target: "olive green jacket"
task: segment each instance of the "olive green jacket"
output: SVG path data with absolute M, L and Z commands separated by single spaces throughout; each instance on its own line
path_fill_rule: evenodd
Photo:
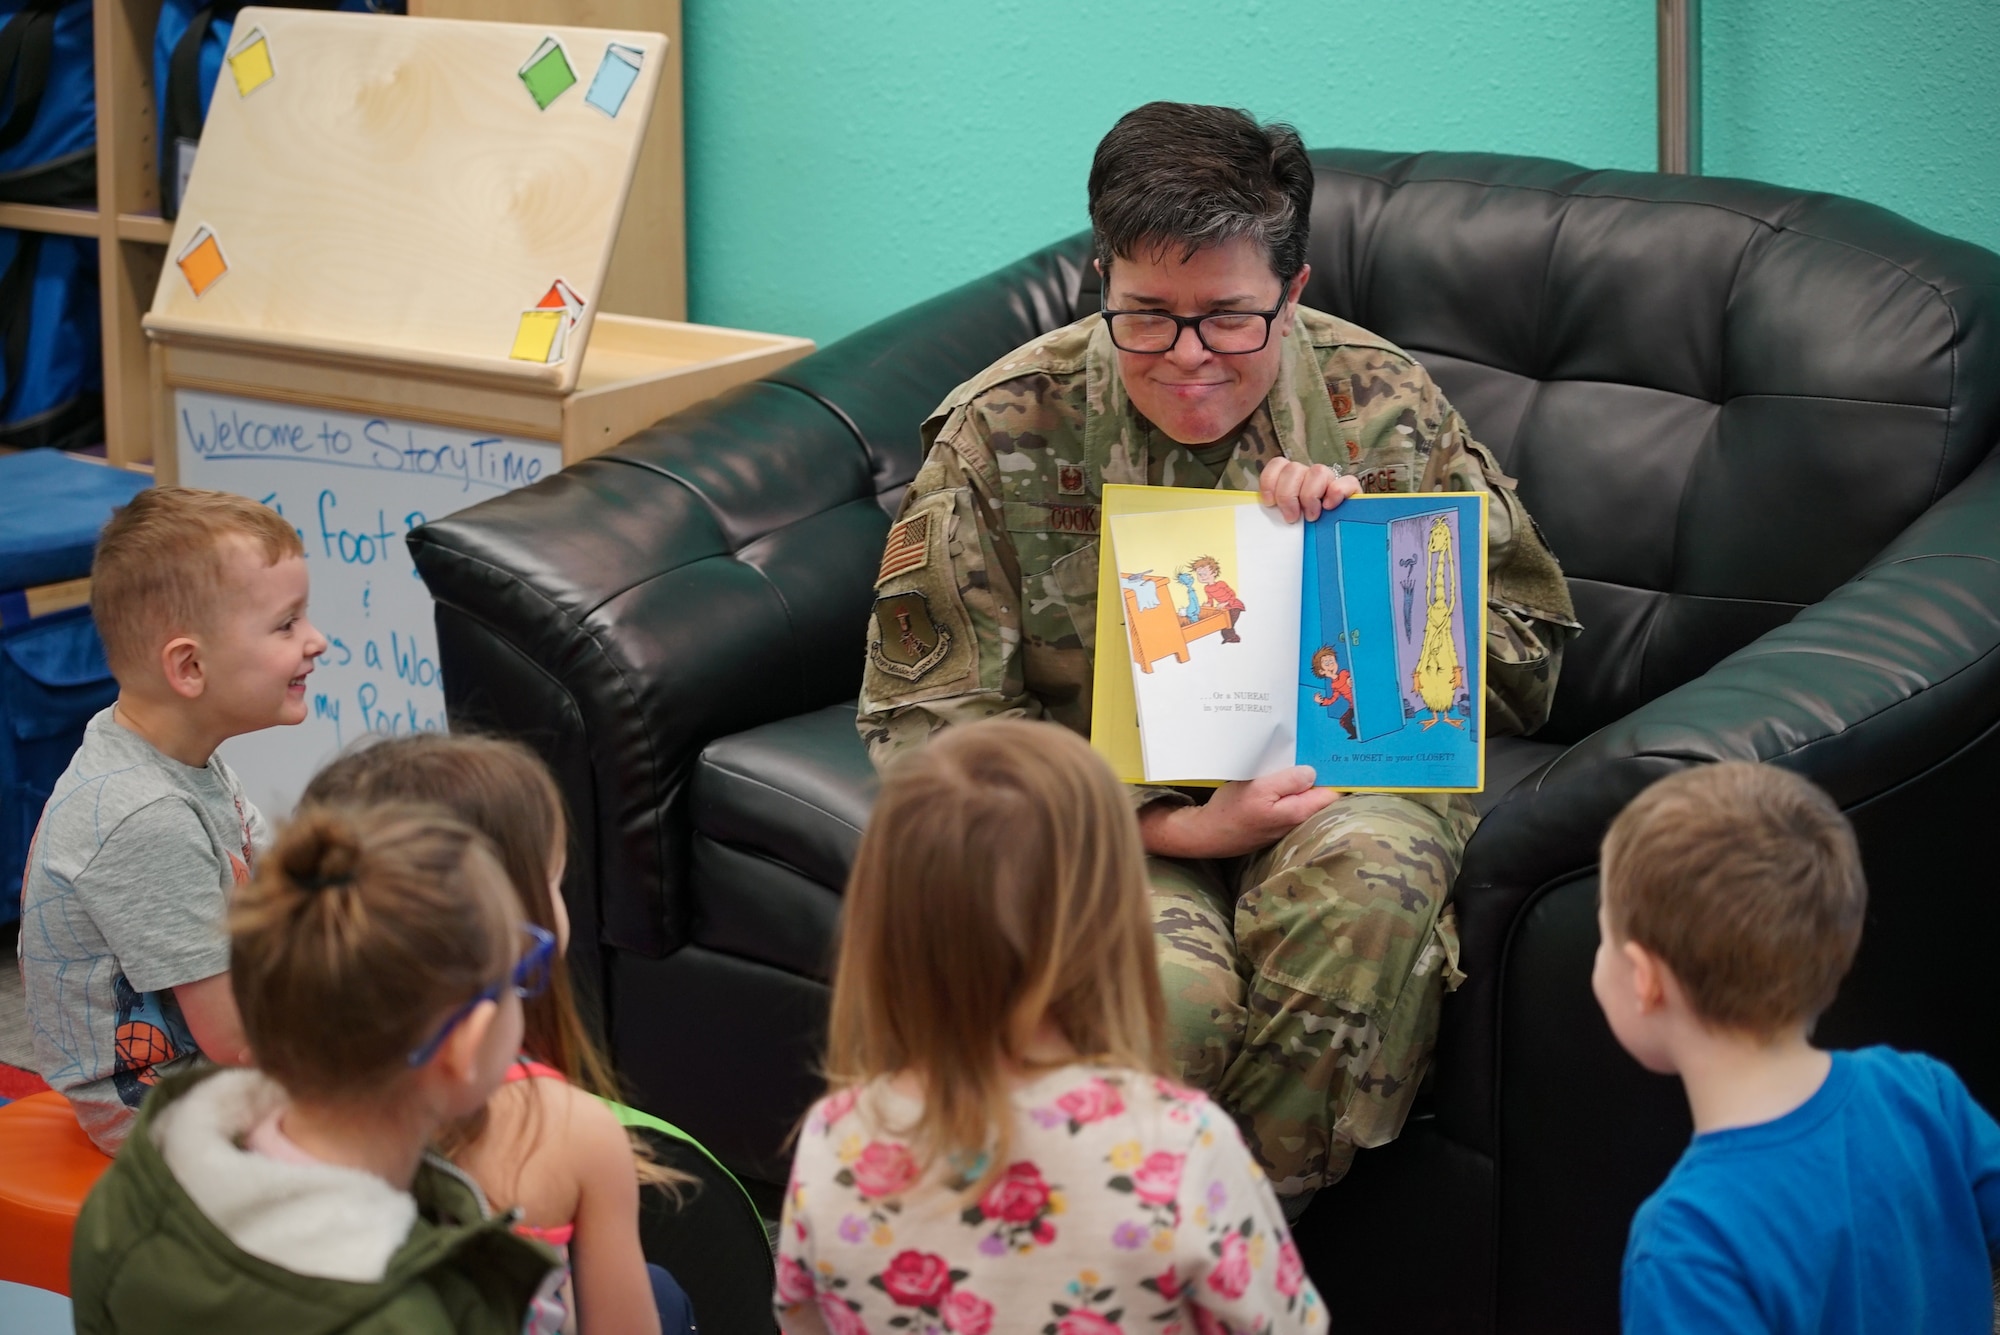
M 188 1332 L 274 1332 L 278 1335 L 396 1335 L 457 1332 L 519 1335 L 526 1305 L 557 1261 L 552 1251 L 512 1233 L 510 1217 L 488 1217 L 477 1187 L 442 1160 L 426 1159 L 411 1190 L 417 1206 L 415 1223 L 378 1282 L 352 1282 L 301 1275 L 246 1253 L 195 1204 L 163 1159 L 152 1131 L 159 1113 L 219 1071 L 211 1068 L 170 1076 L 148 1098 L 131 1136 L 83 1205 L 73 1240 L 71 1284 L 75 1329 L 82 1335 L 184 1335 Z

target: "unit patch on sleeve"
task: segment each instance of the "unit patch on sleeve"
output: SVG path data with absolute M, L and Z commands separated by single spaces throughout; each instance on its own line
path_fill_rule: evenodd
M 876 668 L 895 677 L 915 681 L 933 669 L 944 659 L 952 644 L 952 634 L 933 619 L 927 595 L 919 592 L 906 592 L 878 598 L 874 605 L 875 636 L 869 646 L 870 659 Z
M 890 578 L 923 567 L 929 559 L 929 529 L 931 525 L 931 514 L 919 514 L 897 524 L 889 531 L 877 578 L 877 585 Z

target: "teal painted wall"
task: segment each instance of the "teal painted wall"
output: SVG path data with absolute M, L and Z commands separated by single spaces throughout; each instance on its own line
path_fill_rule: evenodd
M 1866 198 L 1930 227 L 2000 251 L 2000 4 L 1993 0 L 1708 0 L 1704 10 L 1705 171 Z
M 1086 225 L 1084 181 L 1093 145 L 1124 110 L 1152 98 L 1228 103 L 1296 124 L 1309 145 L 1517 152 L 1643 170 L 1655 164 L 1653 4 L 1640 0 L 1410 0 L 1391 6 L 1320 0 L 1001 0 L 809 4 L 791 0 L 683 0 L 691 319 L 833 339 Z M 1939 229 L 2000 248 L 2000 1 L 1986 0 L 1707 0 L 1705 46 L 1708 170 L 1867 197 Z

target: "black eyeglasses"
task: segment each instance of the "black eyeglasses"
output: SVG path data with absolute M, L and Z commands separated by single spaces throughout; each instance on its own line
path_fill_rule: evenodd
M 450 1015 L 424 1045 L 411 1053 L 407 1060 L 411 1068 L 421 1067 L 436 1053 L 453 1030 L 481 1004 L 498 999 L 503 989 L 509 987 L 524 1001 L 541 995 L 549 984 L 555 939 L 552 933 L 535 924 L 523 924 L 523 930 L 530 940 L 530 945 L 511 970 L 508 978 L 491 984 Z
M 1149 354 L 1166 353 L 1177 344 L 1181 330 L 1192 326 L 1201 345 L 1213 354 L 1238 355 L 1260 351 L 1267 345 L 1272 322 L 1289 304 L 1283 288 L 1277 304 L 1268 311 L 1239 312 L 1227 311 L 1186 318 L 1163 311 L 1103 309 L 1114 346 L 1126 352 Z

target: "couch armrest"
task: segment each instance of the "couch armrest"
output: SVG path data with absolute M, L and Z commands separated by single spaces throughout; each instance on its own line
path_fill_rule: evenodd
M 1728 758 L 1781 763 L 1822 785 L 1849 811 L 1935 770 L 1984 740 L 2000 721 L 2000 452 L 1994 453 L 1846 584 L 1705 673 L 1586 738 L 1488 814 L 1469 846 L 1456 890 L 1467 982 L 1446 1006 L 1437 1088 L 1441 1130 L 1489 1154 L 1495 1150 L 1503 981 L 1517 933 L 1539 897 L 1595 871 L 1600 839 L 1611 820 L 1643 787 L 1680 768 Z
M 547 480 L 425 525 L 409 536 L 415 563 L 437 601 L 444 683 L 451 720 L 523 736 L 550 756 L 587 756 L 589 791 L 564 786 L 595 860 L 600 938 L 620 948 L 658 956 L 684 940 L 687 814 L 680 798 L 701 746 L 719 736 L 850 698 L 858 690 L 870 586 L 888 523 L 877 499 L 868 459 L 850 429 L 814 397 L 762 381 L 684 413 Z M 543 682 L 535 692 L 488 689 L 500 658 L 531 663 Z

